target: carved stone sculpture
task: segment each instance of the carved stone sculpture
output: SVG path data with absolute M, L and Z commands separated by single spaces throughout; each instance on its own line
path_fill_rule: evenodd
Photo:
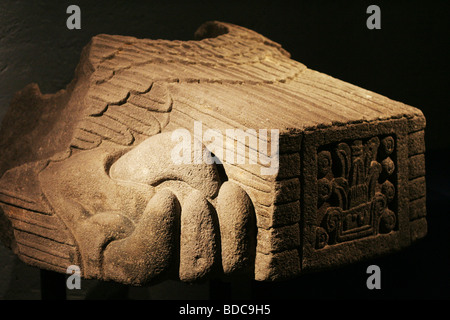
M 322 270 L 401 250 L 426 234 L 424 139 L 425 119 L 420 110 L 309 69 L 295 60 L 278 44 L 252 31 L 229 23 L 207 22 L 199 28 L 193 41 L 148 40 L 122 36 L 97 35 L 84 49 L 73 80 L 66 89 L 50 95 L 41 94 L 37 85 L 31 84 L 15 95 L 0 132 L 0 237 L 25 263 L 64 273 L 69 265 L 79 265 L 83 277 L 140 285 L 167 278 L 193 281 L 214 277 L 242 275 L 259 280 L 278 280 L 293 277 L 303 272 Z M 180 141 L 174 138 L 174 132 L 192 134 L 192 148 L 181 149 L 191 162 L 174 162 L 174 150 L 180 151 Z M 209 146 L 202 135 L 239 129 L 246 133 L 243 139 L 209 139 Z M 241 161 L 227 161 L 219 146 L 226 150 L 241 150 Z M 210 150 L 209 161 L 200 161 Z

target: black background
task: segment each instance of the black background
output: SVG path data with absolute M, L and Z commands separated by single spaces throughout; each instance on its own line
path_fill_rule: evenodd
M 255 283 L 252 297 L 274 299 L 318 299 L 322 298 L 341 299 L 450 299 L 450 248 L 449 165 L 450 145 L 448 91 L 449 25 L 450 3 L 446 1 L 305 1 L 288 2 L 260 0 L 256 2 L 230 1 L 43 1 L 23 1 L 2 0 L 0 4 L 0 117 L 4 114 L 13 94 L 29 83 L 36 82 L 44 93 L 52 93 L 65 87 L 72 78 L 83 46 L 97 33 L 119 34 L 142 38 L 192 40 L 196 28 L 206 21 L 217 20 L 237 24 L 253 30 L 281 44 L 292 55 L 292 59 L 302 62 L 308 67 L 421 109 L 427 118 L 426 138 L 428 234 L 426 238 L 402 252 L 330 271 L 306 275 L 291 281 L 273 284 Z M 366 286 L 366 268 L 373 263 L 381 267 L 382 290 L 368 290 Z M 67 30 L 66 25 L 66 7 L 76 3 L 81 9 L 81 30 Z M 366 28 L 367 6 L 375 4 L 381 8 L 381 30 L 370 30 Z

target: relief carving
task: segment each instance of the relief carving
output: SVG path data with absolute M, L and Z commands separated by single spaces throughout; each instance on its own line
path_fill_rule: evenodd
M 395 231 L 397 220 L 396 206 L 395 169 L 395 140 L 393 136 L 386 136 L 337 143 L 325 146 L 319 149 L 317 156 L 317 192 L 318 198 L 317 205 L 318 215 L 323 218 L 316 230 L 316 248 L 320 249 L 326 246 L 383 233 Z
M 337 265 L 346 261 L 329 259 L 319 249 L 377 235 L 400 234 L 399 218 L 409 213 L 399 207 L 399 166 L 401 157 L 398 128 L 405 134 L 407 124 L 423 131 L 424 116 L 419 110 L 310 69 L 295 60 L 277 43 L 253 31 L 232 24 L 213 21 L 203 24 L 195 34 L 196 40 L 184 41 L 155 40 L 102 34 L 95 36 L 83 50 L 73 81 L 65 89 L 53 94 L 42 94 L 36 84 L 31 84 L 16 94 L 4 119 L 0 133 L 0 237 L 24 262 L 40 268 L 63 272 L 71 265 L 79 265 L 83 277 L 140 285 L 169 278 L 189 282 L 215 277 L 244 276 L 259 280 L 278 280 L 296 276 L 312 262 L 312 269 L 323 260 Z M 243 146 L 244 153 L 236 154 L 246 163 L 227 163 L 225 155 L 216 162 L 175 163 L 171 155 L 176 148 L 172 133 L 180 129 L 193 135 L 202 155 L 206 151 L 216 154 L 217 145 L 203 143 L 207 133 L 225 132 L 229 129 L 256 132 L 276 131 L 276 140 L 267 135 L 256 147 L 250 145 L 254 135 L 249 134 L 229 143 L 234 147 Z M 410 192 L 414 200 L 414 216 L 424 218 L 424 208 L 421 204 L 425 197 L 423 170 L 411 170 Z M 369 243 L 375 254 L 398 246 L 398 240 L 380 236 L 384 242 Z M 305 140 L 322 130 L 343 135 L 319 143 L 304 144 Z M 410 152 L 422 153 L 422 139 L 413 136 L 408 143 Z M 422 237 L 426 229 L 420 220 L 414 231 L 414 239 Z M 199 121 L 206 134 L 196 141 L 195 126 Z M 378 127 L 395 123 L 400 125 L 387 133 Z M 196 148 L 188 148 L 188 157 L 199 160 Z M 261 149 L 271 150 L 270 157 L 261 162 Z M 374 133 L 346 135 L 354 128 Z M 257 163 L 249 163 L 250 152 L 259 154 Z M 411 165 L 422 161 L 421 155 L 410 160 Z

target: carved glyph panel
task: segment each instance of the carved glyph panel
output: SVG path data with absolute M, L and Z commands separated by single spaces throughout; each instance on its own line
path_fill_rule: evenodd
M 396 144 L 394 135 L 376 136 L 366 139 L 359 139 L 329 144 L 318 148 L 317 153 L 317 206 L 318 216 L 321 220 L 316 230 L 316 249 L 321 249 L 326 246 L 383 233 L 388 233 L 396 230 L 397 225 L 396 190 Z

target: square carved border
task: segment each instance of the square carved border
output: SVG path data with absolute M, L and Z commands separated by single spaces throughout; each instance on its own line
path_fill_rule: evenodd
M 387 121 L 365 122 L 305 132 L 302 146 L 301 231 L 301 270 L 326 268 L 330 266 L 343 265 L 395 251 L 410 245 L 408 175 L 408 154 L 407 119 L 392 119 Z

